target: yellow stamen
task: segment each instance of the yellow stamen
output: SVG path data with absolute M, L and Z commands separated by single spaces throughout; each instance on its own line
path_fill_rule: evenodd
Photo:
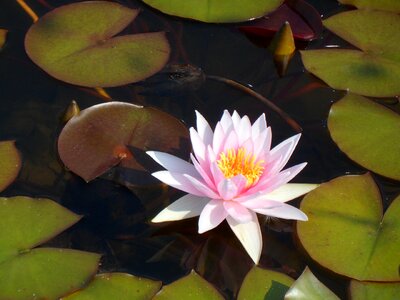
M 262 160 L 256 161 L 256 157 L 251 153 L 247 153 L 245 148 L 242 147 L 237 149 L 230 149 L 225 152 L 220 153 L 219 159 L 217 162 L 218 167 L 222 172 L 226 178 L 231 178 L 240 174 L 244 176 L 247 180 L 247 188 L 257 182 L 259 178 L 262 174 L 264 170 L 264 161 Z

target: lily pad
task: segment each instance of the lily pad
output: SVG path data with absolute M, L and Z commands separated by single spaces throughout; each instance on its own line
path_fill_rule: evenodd
M 340 3 L 345 4 L 356 6 L 357 8 L 364 9 L 374 9 L 378 10 L 389 11 L 397 13 L 400 13 L 400 2 L 397 0 L 339 0 Z
M 102 300 L 117 299 L 122 300 L 127 299 L 144 300 L 151 299 L 159 290 L 161 286 L 161 282 L 143 278 L 136 277 L 132 275 L 124 273 L 103 273 L 96 276 L 85 289 L 76 292 L 68 296 L 62 298 L 62 300 L 92 300 L 90 299 Z
M 0 299 L 54 299 L 80 288 L 93 276 L 97 269 L 100 255 L 91 253 L 67 249 L 37 248 L 30 249 L 46 241 L 80 220 L 80 216 L 71 212 L 49 199 L 34 199 L 26 197 L 18 196 L 10 198 L 0 198 L 0 280 L 1 284 Z
M 21 168 L 21 158 L 19 153 L 15 146 L 15 141 L 2 141 L 0 144 L 0 192 L 10 185 L 16 178 Z
M 376 103 L 361 96 L 349 94 L 333 105 L 330 111 L 328 121 L 328 128 L 333 139 L 342 151 L 346 153 L 350 158 L 362 166 L 379 174 L 393 179 L 400 180 L 400 116 L 396 113 Z
M 392 283 L 385 283 L 367 282 L 363 282 L 352 280 L 350 284 L 349 292 L 352 300 L 374 300 L 378 299 L 383 300 L 393 300 L 397 299 L 400 294 L 400 282 Z
M 284 300 L 340 300 L 337 296 L 315 277 L 307 266 L 302 274 L 289 289 L 285 296 Z
M 210 300 L 220 300 L 224 299 L 220 293 L 209 283 L 196 273 L 193 270 L 190 274 L 168 285 L 163 286 L 162 290 L 152 299 L 157 300 L 169 300 L 174 299 L 197 300 L 195 299 L 201 300 L 205 299 Z
M 172 0 L 168 1 L 162 0 L 142 0 L 147 4 L 158 10 L 170 15 L 197 20 L 205 22 L 218 23 L 226 23 L 246 21 L 263 16 L 279 7 L 283 2 L 283 0 L 255 0 L 246 2 L 244 5 L 242 0 L 211 0 L 207 1 L 203 0 Z
M 105 1 L 86 1 L 62 6 L 48 13 L 31 26 L 25 37 L 25 46 L 27 54 L 34 62 L 50 75 L 60 80 L 77 85 L 92 87 L 109 87 L 122 85 L 142 80 L 159 71 L 168 61 L 170 50 L 169 44 L 164 33 L 160 32 L 119 36 L 114 37 L 133 21 L 138 14 L 138 10 L 131 9 L 116 3 Z
M 294 281 L 292 278 L 282 273 L 270 270 L 263 269 L 256 266 L 254 266 L 248 273 L 244 279 L 238 295 L 238 300 L 274 300 L 283 299 L 285 294 Z
M 308 71 L 320 78 L 333 88 L 347 90 L 359 94 L 375 97 L 390 97 L 400 95 L 400 88 L 397 83 L 397 79 L 400 73 L 400 35 L 398 29 L 400 25 L 400 15 L 386 12 L 354 10 L 336 15 L 324 21 L 326 27 L 344 39 L 358 47 L 363 51 L 343 49 L 330 49 L 305 51 L 301 52 L 304 65 Z
M 398 217 L 400 213 L 400 196 L 394 200 L 384 215 L 379 191 L 370 174 L 358 176 L 342 176 L 322 185 L 308 194 L 301 203 L 301 210 L 305 212 L 309 218 L 309 222 L 297 222 L 297 233 L 300 241 L 307 253 L 322 266 L 342 275 L 359 280 L 382 281 L 400 281 L 400 275 L 398 271 L 400 264 L 400 221 Z
M 180 121 L 168 114 L 153 108 L 147 108 L 121 102 L 110 102 L 103 104 L 96 105 L 82 111 L 68 122 L 59 136 L 58 147 L 60 158 L 69 169 L 87 181 L 94 179 L 112 167 L 117 165 L 137 171 L 136 182 L 143 182 L 143 172 L 147 169 L 137 160 L 136 153 L 140 150 L 157 150 L 182 155 L 183 151 L 188 156 L 187 142 L 188 136 L 188 130 Z

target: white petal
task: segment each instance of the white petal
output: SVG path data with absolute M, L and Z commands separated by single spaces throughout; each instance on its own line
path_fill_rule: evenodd
M 278 172 L 285 166 L 292 154 L 302 134 L 298 134 L 294 136 L 285 140 L 273 148 L 270 152 L 270 157 L 271 161 L 275 161 L 277 160 L 280 162 L 271 166 L 272 170 L 270 170 L 269 174 L 277 173 Z
M 288 204 L 279 202 L 282 205 L 271 208 L 266 208 L 254 209 L 255 212 L 269 216 L 276 217 L 284 219 L 294 220 L 307 221 L 308 217 L 300 210 L 293 206 L 289 205 Z
M 239 131 L 241 119 L 239 115 L 236 110 L 235 110 L 232 115 L 232 121 L 234 129 L 234 130 L 238 132 Z
M 231 116 L 227 110 L 224 110 L 223 115 L 220 121 L 222 128 L 226 133 L 232 126 L 233 128 L 233 124 Z
M 244 223 L 237 222 L 235 219 L 229 216 L 226 217 L 227 221 L 230 226 L 232 230 L 240 241 L 247 252 L 254 262 L 256 264 L 258 264 L 261 255 L 262 247 L 262 239 L 261 232 L 257 217 L 254 212 L 250 212 L 252 217 L 251 221 Z
M 190 128 L 189 130 L 190 134 L 190 137 L 192 145 L 192 149 L 198 161 L 201 163 L 205 160 L 205 155 L 206 147 L 203 142 L 203 141 L 196 130 L 194 128 Z
M 224 201 L 223 204 L 225 208 L 229 215 L 237 221 L 237 222 L 244 223 L 251 221 L 252 219 L 251 211 L 248 210 L 248 209 L 237 202 L 233 201 Z
M 213 133 L 211 128 L 205 118 L 197 111 L 196 110 L 197 131 L 200 137 L 205 145 L 208 145 L 212 143 Z
M 216 189 L 216 187 L 214 183 L 211 178 L 212 175 L 210 169 L 206 170 L 200 165 L 192 153 L 190 156 L 196 170 L 200 175 L 208 186 L 212 189 Z
M 166 208 L 159 213 L 156 217 L 152 219 L 152 222 L 157 223 L 161 222 L 170 221 L 180 220 L 184 219 L 198 216 L 210 200 L 210 199 L 202 197 L 198 197 L 193 195 L 188 194 L 180 198 L 171 204 Z
M 267 128 L 266 118 L 264 112 L 254 123 L 252 126 L 252 136 L 255 138 L 262 132 Z
M 191 180 L 190 180 L 184 175 L 180 173 L 176 173 L 167 171 L 159 171 L 151 174 L 158 179 L 166 184 L 183 191 L 197 196 L 206 196 L 206 195 L 198 190 L 193 184 Z
M 221 150 L 222 145 L 225 139 L 225 133 L 220 122 L 218 122 L 216 126 L 213 138 L 213 142 L 212 147 L 214 151 L 214 152 L 219 153 Z
M 231 131 L 228 135 L 224 142 L 223 149 L 224 152 L 228 151 L 226 150 L 235 149 L 235 151 L 238 147 L 239 146 L 238 141 L 238 137 L 235 131 Z
M 199 227 L 198 231 L 199 233 L 203 233 L 214 228 L 220 224 L 226 217 L 227 213 L 222 203 L 224 201 L 220 200 L 212 200 L 206 205 L 205 206 L 200 215 L 199 222 Z
M 281 186 L 269 193 L 265 194 L 265 198 L 269 200 L 277 201 L 282 202 L 286 202 L 301 196 L 311 191 L 319 186 L 318 184 L 290 183 Z
M 204 196 L 215 199 L 219 198 L 219 195 L 214 191 L 212 186 L 209 186 L 201 181 L 195 178 L 185 174 L 183 176 L 188 180 L 190 181 L 194 188 L 195 188 Z
M 253 142 L 254 151 L 253 153 L 255 157 L 260 158 L 266 154 L 268 154 L 270 150 L 271 145 L 272 135 L 271 129 L 269 126 L 267 129 L 260 133 L 260 134 L 255 140 L 252 136 Z
M 185 174 L 187 174 L 194 177 L 199 177 L 199 175 L 197 171 L 193 165 L 175 156 L 166 153 L 155 151 L 147 151 L 146 153 L 150 156 L 158 163 L 163 167 L 169 171 L 174 172 Z
M 249 116 L 244 116 L 241 120 L 239 127 L 238 134 L 239 145 L 241 145 L 247 140 L 251 137 L 251 123 L 248 117 Z

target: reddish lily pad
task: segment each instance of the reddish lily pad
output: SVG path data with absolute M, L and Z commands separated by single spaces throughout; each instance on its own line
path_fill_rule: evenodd
M 393 179 L 400 180 L 400 116 L 396 113 L 387 108 L 361 96 L 349 94 L 339 101 L 333 104 L 329 114 L 328 123 L 328 127 L 332 138 L 343 152 L 344 152 L 353 160 L 364 167 L 379 174 Z
M 117 165 L 137 171 L 137 181 L 142 183 L 143 173 L 146 169 L 138 160 L 133 150 L 156 150 L 183 155 L 188 155 L 185 142 L 188 138 L 188 130 L 180 121 L 168 114 L 153 108 L 147 108 L 121 102 L 110 102 L 103 104 L 96 105 L 82 111 L 68 122 L 61 133 L 58 142 L 58 150 L 61 159 L 69 169 L 87 181 L 91 180 L 101 175 L 112 167 Z
M 89 1 L 70 4 L 57 8 L 44 16 L 29 29 L 25 39 L 25 47 L 28 55 L 35 63 L 52 76 L 60 80 L 77 85 L 92 87 L 109 87 L 122 85 L 142 80 L 159 71 L 168 61 L 170 51 L 169 44 L 164 33 L 160 32 L 118 36 L 114 36 L 120 32 L 137 17 L 138 10 L 131 9 L 116 3 L 105 1 Z
M 301 52 L 304 65 L 308 71 L 320 78 L 333 88 L 347 90 L 359 94 L 374 97 L 390 97 L 400 95 L 400 89 L 398 82 L 400 71 L 400 35 L 398 29 L 400 25 L 400 15 L 386 12 L 354 10 L 338 14 L 324 21 L 324 25 L 329 29 L 344 39 L 358 47 L 363 51 L 340 49 L 310 50 Z
M 220 293 L 208 282 L 200 276 L 193 270 L 190 274 L 168 285 L 163 286 L 162 290 L 152 299 L 157 300 L 184 299 L 187 300 L 201 300 L 205 299 L 210 300 L 222 300 L 224 299 Z
M 318 38 L 322 31 L 323 27 L 320 15 L 315 9 L 315 8 L 303 0 L 295 0 L 291 1 L 288 1 L 283 4 L 275 11 L 261 18 L 243 26 L 238 27 L 241 31 L 253 37 L 264 38 L 270 38 L 277 32 L 278 32 L 285 22 L 289 22 L 292 28 L 294 38 L 299 40 L 308 41 Z
M 322 283 L 318 280 L 307 266 L 302 274 L 294 283 L 286 294 L 284 298 L 286 300 L 340 300 L 337 296 Z
M 383 300 L 393 300 L 397 299 L 400 294 L 400 282 L 392 283 L 363 282 L 352 280 L 350 284 L 349 290 L 352 300 L 374 300 L 378 299 Z
M 151 299 L 159 290 L 161 286 L 161 282 L 143 278 L 136 277 L 132 275 L 124 273 L 103 273 L 96 276 L 85 289 L 76 292 L 68 296 L 62 298 L 62 300 L 89 300 L 93 299 L 100 300 L 107 300 L 111 299 L 126 300 L 130 299 L 143 300 Z
M 357 8 L 364 9 L 373 9 L 387 11 L 398 13 L 400 13 L 400 2 L 397 0 L 339 0 L 340 3 L 345 4 L 356 6 Z
M 248 273 L 244 279 L 238 295 L 238 300 L 267 300 L 282 299 L 287 291 L 294 281 L 292 278 L 282 273 L 270 270 L 263 269 L 256 266 L 254 266 Z
M 364 281 L 399 281 L 400 249 L 400 196 L 394 200 L 383 217 L 382 203 L 378 188 L 370 175 L 366 174 L 361 176 L 343 176 L 323 184 L 308 194 L 301 203 L 301 210 L 305 212 L 309 218 L 308 222 L 297 222 L 297 234 L 302 245 L 309 255 L 322 266 L 342 275 Z
M 21 168 L 21 158 L 19 153 L 15 146 L 15 141 L 4 141 L 0 143 L 0 192 L 10 185 L 16 178 Z
M 168 1 L 162 0 L 142 0 L 147 4 L 158 10 L 170 15 L 197 20 L 205 22 L 218 23 L 228 23 L 245 21 L 260 17 L 274 10 L 282 4 L 283 0 L 254 0 L 246 2 L 244 6 L 242 0 L 211 0 L 207 1 L 189 0 L 172 0 Z

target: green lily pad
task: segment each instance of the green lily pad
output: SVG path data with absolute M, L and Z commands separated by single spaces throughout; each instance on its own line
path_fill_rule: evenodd
M 0 280 L 1 284 L 0 295 L 0 299 L 18 300 L 29 299 L 57 299 L 64 295 L 80 288 L 88 282 L 92 276 L 96 273 L 100 256 L 97 254 L 69 249 L 43 248 L 37 248 L 6 261 L 0 265 Z
M 361 96 L 349 94 L 332 106 L 329 114 L 328 123 L 328 127 L 333 140 L 336 142 L 340 149 L 348 155 L 354 161 L 366 168 L 384 176 L 398 180 L 400 180 L 400 116 L 396 113 L 376 103 Z
M 132 150 L 157 150 L 176 154 L 189 150 L 185 148 L 185 142 L 188 138 L 188 130 L 180 121 L 168 114 L 153 108 L 146 108 L 123 102 L 109 102 L 104 104 L 95 105 L 82 111 L 68 122 L 59 136 L 58 147 L 60 158 L 69 169 L 88 181 L 92 180 L 118 164 L 123 167 L 137 171 L 136 180 L 142 182 L 145 168 L 137 159 Z M 132 183 L 136 179 L 132 178 Z
M 330 30 L 342 38 L 364 51 L 341 49 L 330 49 L 305 51 L 301 52 L 304 65 L 308 71 L 320 78 L 333 88 L 347 90 L 359 94 L 375 97 L 390 97 L 400 95 L 400 88 L 397 83 L 397 79 L 400 73 L 400 34 L 398 30 L 400 26 L 400 16 L 389 12 L 355 10 L 338 14 L 324 21 L 324 25 Z
M 109 87 L 122 85 L 142 80 L 159 71 L 168 61 L 170 50 L 169 44 L 163 32 L 128 35 L 114 37 L 133 21 L 138 14 L 138 10 L 131 9 L 116 3 L 105 1 L 86 1 L 62 6 L 48 13 L 31 26 L 25 37 L 25 46 L 27 54 L 35 63 L 52 76 L 60 80 L 77 85 L 92 87 Z
M 397 13 L 400 13 L 400 2 L 397 0 L 339 0 L 340 3 L 345 4 L 356 6 L 357 8 L 364 9 L 374 9 L 378 10 L 389 11 Z
M 285 296 L 284 300 L 340 300 L 336 295 L 317 279 L 307 266 L 302 274 L 289 289 Z
M 68 296 L 62 298 L 62 300 L 92 300 L 90 299 L 102 300 L 117 299 L 122 300 L 127 299 L 144 300 L 151 299 L 159 290 L 161 286 L 161 282 L 143 278 L 136 277 L 132 275 L 124 273 L 103 273 L 96 276 L 85 289 L 76 292 Z
M 67 249 L 38 248 L 30 249 L 48 240 L 67 228 L 79 221 L 81 217 L 73 213 L 54 202 L 48 199 L 34 199 L 26 197 L 18 196 L 10 198 L 0 198 L 0 299 L 54 299 L 80 288 L 93 276 L 97 269 L 100 255 L 91 253 Z
M 306 195 L 301 204 L 301 210 L 305 212 L 309 218 L 308 222 L 297 222 L 297 233 L 300 241 L 306 252 L 321 265 L 339 274 L 359 280 L 382 281 L 400 281 L 400 275 L 398 269 L 400 265 L 400 221 L 399 217 L 400 211 L 400 196 L 395 199 L 383 216 L 381 197 L 378 189 L 370 174 L 359 176 L 343 176 L 326 183 Z
M 352 300 L 374 300 L 378 299 L 383 300 L 394 300 L 399 298 L 400 292 L 400 282 L 392 283 L 385 283 L 367 282 L 363 282 L 352 280 L 350 284 L 349 290 Z
M 0 192 L 10 185 L 16 178 L 21 168 L 21 158 L 19 153 L 15 146 L 15 141 L 2 141 L 0 144 Z
M 162 290 L 152 299 L 157 300 L 169 300 L 174 299 L 197 300 L 195 299 L 201 300 L 205 299 L 210 300 L 220 300 L 224 299 L 220 293 L 208 282 L 201 277 L 196 272 L 192 271 L 190 274 L 168 285 L 163 286 Z
M 242 0 L 211 0 L 207 1 L 203 0 L 173 0 L 169 1 L 161 0 L 142 0 L 147 4 L 164 13 L 175 16 L 197 20 L 205 22 L 220 23 L 240 22 L 249 20 L 266 15 L 280 6 L 283 2 L 283 0 L 254 0 L 246 2 L 244 5 Z
M 282 273 L 270 270 L 263 269 L 256 266 L 254 266 L 248 273 L 244 279 L 238 295 L 238 300 L 276 300 L 283 299 L 285 294 L 294 281 L 292 278 Z

